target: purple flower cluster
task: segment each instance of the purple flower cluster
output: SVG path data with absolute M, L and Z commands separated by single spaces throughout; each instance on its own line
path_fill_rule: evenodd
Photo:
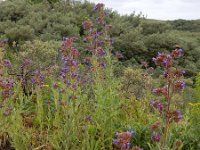
M 183 49 L 179 48 L 178 48 L 174 50 L 173 50 L 171 54 L 172 57 L 174 58 L 178 58 L 182 56 L 183 54 Z
M 157 95 L 162 95 L 166 96 L 168 91 L 167 86 L 164 86 L 164 87 L 152 89 L 154 90 L 152 92 Z
M 136 133 L 132 130 L 130 131 L 129 131 L 118 133 L 118 131 L 115 135 L 117 138 L 113 140 L 113 146 L 117 147 L 121 149 L 129 149 L 131 145 L 130 143 L 131 137 Z
M 10 60 L 5 59 L 4 61 L 3 59 L 3 65 L 6 67 L 10 68 L 12 65 L 10 61 Z
M 25 59 L 24 59 L 21 65 L 21 68 L 25 68 L 26 67 L 32 63 L 32 60 L 27 58 Z
M 158 88 L 153 89 L 153 93 L 160 96 L 164 96 L 165 100 L 164 106 L 161 101 L 150 101 L 151 105 L 163 114 L 159 114 L 161 119 L 162 119 L 165 124 L 162 125 L 162 128 L 164 128 L 163 137 L 161 143 L 161 149 L 162 149 L 166 142 L 168 129 L 172 121 L 177 122 L 178 122 L 183 119 L 183 116 L 182 116 L 180 111 L 178 110 L 171 111 L 171 106 L 169 105 L 173 104 L 172 100 L 173 93 L 176 92 L 183 90 L 185 85 L 184 81 L 179 79 L 185 74 L 185 70 L 176 69 L 173 67 L 173 63 L 175 59 L 180 57 L 183 53 L 183 49 L 178 48 L 174 50 L 169 54 L 165 53 L 158 53 L 158 55 L 152 60 L 154 61 L 156 65 L 158 65 L 162 66 L 164 71 L 163 76 L 164 76 L 165 86 Z M 151 136 L 152 141 L 156 142 L 160 142 L 161 138 L 161 134 L 156 131 L 160 127 L 160 123 L 157 122 L 152 125 L 151 128 L 153 132 Z
M 171 67 L 173 59 L 176 58 L 178 58 L 182 56 L 183 52 L 183 50 L 181 49 L 176 49 L 174 50 L 173 50 L 171 54 L 161 53 L 158 52 L 157 56 L 155 57 L 157 58 L 153 58 L 153 62 L 154 61 L 156 65 L 163 65 L 165 68 L 170 67 Z
M 171 55 L 163 53 L 159 53 L 159 51 L 155 59 L 154 57 L 153 60 L 154 61 L 156 65 L 163 65 L 165 67 L 170 67 L 172 62 L 172 58 Z
M 13 93 L 12 90 L 13 86 L 13 82 L 8 80 L 0 80 L 0 86 L 2 91 L 1 94 L 3 99 L 9 98 Z
M 99 12 L 103 10 L 104 8 L 104 4 L 103 3 L 99 3 L 94 6 L 94 11 L 99 11 Z
M 179 81 L 176 81 L 174 84 L 174 89 L 177 91 L 183 90 L 185 86 L 185 84 L 183 80 Z
M 151 135 L 151 138 L 153 142 L 159 142 L 161 137 L 160 133 L 153 132 Z
M 161 134 L 157 131 L 159 131 L 161 126 L 160 122 L 156 121 L 158 122 L 155 122 L 155 123 L 151 125 L 150 129 L 152 130 L 151 137 L 152 141 L 155 142 L 159 142 L 161 137 Z
M 83 29 L 87 30 L 91 30 L 91 29 L 93 26 L 93 24 L 91 20 L 84 20 L 86 21 L 82 22 Z
M 171 77 L 168 75 L 172 75 L 170 76 L 174 78 L 179 78 L 183 76 L 186 72 L 187 71 L 183 70 L 176 69 L 176 70 L 171 72 L 171 74 L 170 74 L 166 71 L 165 70 L 163 74 L 164 78 L 166 78 Z
M 156 101 L 150 101 L 150 104 L 160 112 L 162 112 L 164 107 L 162 103 L 158 100 Z
M 182 120 L 183 118 L 182 114 L 180 110 L 176 110 L 172 112 L 171 115 L 172 115 L 171 118 L 176 122 L 178 122 Z
M 97 56 L 100 57 L 106 54 L 106 50 L 105 50 L 100 47 L 98 47 L 97 50 Z
M 43 74 L 42 74 L 40 70 L 36 70 L 34 74 L 34 77 L 32 79 L 32 83 L 41 87 L 43 87 L 44 82 L 45 78 Z
M 110 52 L 112 48 L 111 43 L 112 45 L 113 40 L 107 35 L 108 31 L 111 27 L 111 25 L 106 24 L 105 17 L 106 15 L 104 11 L 104 5 L 102 4 L 98 4 L 94 6 L 94 11 L 97 13 L 96 24 L 92 22 L 88 19 L 86 20 L 82 23 L 83 27 L 85 30 L 84 42 L 86 42 L 86 46 L 85 49 L 88 53 L 90 57 L 85 57 L 82 62 L 83 65 L 85 65 L 85 68 L 81 74 L 81 85 L 84 86 L 90 86 L 91 88 L 91 84 L 95 81 L 93 78 L 93 73 L 99 72 L 99 77 L 103 80 L 105 80 L 105 73 L 106 73 L 105 69 L 107 66 L 108 61 L 106 56 L 111 55 Z M 95 29 L 94 26 L 98 26 Z M 93 58 L 95 59 L 90 59 Z
M 80 54 L 78 50 L 79 49 L 74 48 L 73 46 L 75 39 L 76 38 L 70 37 L 68 38 L 64 38 L 62 44 L 61 49 L 62 55 L 63 65 L 60 71 L 60 75 L 63 81 L 66 85 L 66 87 L 71 87 L 73 91 L 74 90 L 75 90 L 80 80 L 80 73 L 79 64 L 80 64 L 79 60 Z

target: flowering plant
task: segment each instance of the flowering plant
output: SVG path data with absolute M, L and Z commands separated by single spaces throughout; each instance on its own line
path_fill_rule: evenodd
M 183 51 L 181 48 L 177 48 L 170 53 L 171 54 L 163 53 L 158 53 L 158 55 L 152 60 L 154 61 L 156 65 L 158 65 L 162 67 L 164 71 L 163 73 L 163 77 L 165 82 L 165 85 L 161 87 L 153 89 L 153 93 L 158 96 L 162 96 L 164 97 L 164 101 L 158 100 L 150 101 L 150 105 L 156 109 L 159 113 L 161 120 L 162 118 L 163 124 L 162 124 L 158 121 L 151 125 L 152 137 L 152 141 L 161 143 L 160 148 L 161 150 L 165 148 L 168 137 L 169 130 L 171 122 L 175 122 L 177 123 L 183 119 L 183 117 L 180 110 L 171 104 L 173 104 L 173 94 L 176 92 L 182 91 L 183 90 L 185 85 L 183 80 L 179 79 L 186 73 L 184 72 L 186 71 L 175 68 L 173 65 L 175 59 L 181 57 L 183 53 Z

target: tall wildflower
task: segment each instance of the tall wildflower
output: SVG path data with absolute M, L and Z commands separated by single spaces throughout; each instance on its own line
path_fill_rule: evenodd
M 82 25 L 85 30 L 84 42 L 85 40 L 88 44 L 86 48 L 85 48 L 87 52 L 89 52 L 92 59 L 88 59 L 85 61 L 89 61 L 90 66 L 89 67 L 90 72 L 97 72 L 99 69 L 98 73 L 99 72 L 105 73 L 105 69 L 107 66 L 111 66 L 111 62 L 109 57 L 111 56 L 112 44 L 113 41 L 112 40 L 108 34 L 108 32 L 111 27 L 105 20 L 106 14 L 104 10 L 104 4 L 100 3 L 94 6 L 94 11 L 96 14 L 96 23 L 94 23 L 90 20 L 88 19 L 84 21 L 83 21 Z M 105 75 L 106 74 L 101 74 L 101 78 L 104 79 L 105 79 Z M 94 24 L 96 24 L 98 28 L 94 28 Z
M 170 123 L 175 122 L 177 123 L 183 119 L 183 117 L 180 111 L 171 104 L 173 104 L 173 100 L 172 98 L 174 93 L 183 90 L 185 85 L 184 81 L 180 79 L 185 73 L 185 71 L 183 70 L 178 69 L 174 69 L 173 62 L 174 64 L 174 60 L 182 56 L 183 52 L 183 50 L 179 48 L 178 48 L 169 53 L 170 54 L 164 53 L 158 53 L 156 57 L 153 60 L 155 64 L 161 66 L 163 69 L 163 76 L 165 83 L 165 85 L 161 87 L 153 89 L 153 92 L 155 95 L 162 96 L 166 99 L 164 101 L 158 100 L 149 102 L 155 109 L 159 111 L 160 116 L 165 124 L 160 124 L 160 122 L 158 122 L 154 123 L 151 127 L 152 133 L 152 141 L 157 142 L 161 142 L 161 143 L 160 149 L 163 150 L 166 145 L 167 140 L 170 126 Z M 164 129 L 162 133 L 159 133 L 158 127 L 159 128 Z
M 79 66 L 80 64 L 79 60 L 80 54 L 78 50 L 79 49 L 74 48 L 73 45 L 76 39 L 73 37 L 65 37 L 62 42 L 61 49 L 63 65 L 60 71 L 60 75 L 63 81 L 66 85 L 67 87 L 71 87 L 72 90 L 75 90 L 80 80 L 80 71 Z

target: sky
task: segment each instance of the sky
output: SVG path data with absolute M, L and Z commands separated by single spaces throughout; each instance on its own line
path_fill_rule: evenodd
M 150 19 L 169 20 L 182 19 L 186 19 L 190 20 L 195 19 L 200 19 L 200 0 L 88 0 L 88 1 L 96 3 L 104 3 L 107 8 L 112 8 L 112 10 L 115 10 L 119 12 L 117 13 L 124 14 L 129 14 L 135 11 L 136 14 L 139 14 L 141 11 L 144 16 L 145 16 Z

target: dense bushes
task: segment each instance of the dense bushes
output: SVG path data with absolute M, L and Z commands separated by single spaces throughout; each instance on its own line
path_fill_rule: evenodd
M 127 64 L 138 65 L 143 60 L 150 62 L 153 66 L 151 59 L 157 52 L 157 50 L 162 51 L 168 50 L 173 48 L 175 44 L 179 44 L 185 51 L 185 54 L 179 64 L 187 71 L 187 76 L 194 76 L 200 69 L 196 63 L 199 63 L 199 35 L 200 28 L 199 25 L 199 20 L 189 21 L 183 20 L 167 21 L 149 20 L 143 17 L 142 14 L 138 14 L 133 13 L 129 15 L 121 16 L 118 13 L 108 9 L 106 10 L 107 16 L 106 20 L 114 26 L 109 32 L 113 39 L 114 44 L 112 49 L 115 51 L 120 51 L 124 56 L 121 60 L 123 65 L 127 67 Z M 22 44 L 26 41 L 40 40 L 45 41 L 60 40 L 65 36 L 70 36 L 84 37 L 83 27 L 80 25 L 85 18 L 90 18 L 94 21 L 96 17 L 92 10 L 94 5 L 88 2 L 83 2 L 71 0 L 66 1 L 62 0 L 57 0 L 53 1 L 43 0 L 34 1 L 30 0 L 8 0 L 1 2 L 0 9 L 0 38 L 2 39 L 7 38 L 11 48 L 13 41 Z M 186 32 L 191 31 L 193 32 Z

